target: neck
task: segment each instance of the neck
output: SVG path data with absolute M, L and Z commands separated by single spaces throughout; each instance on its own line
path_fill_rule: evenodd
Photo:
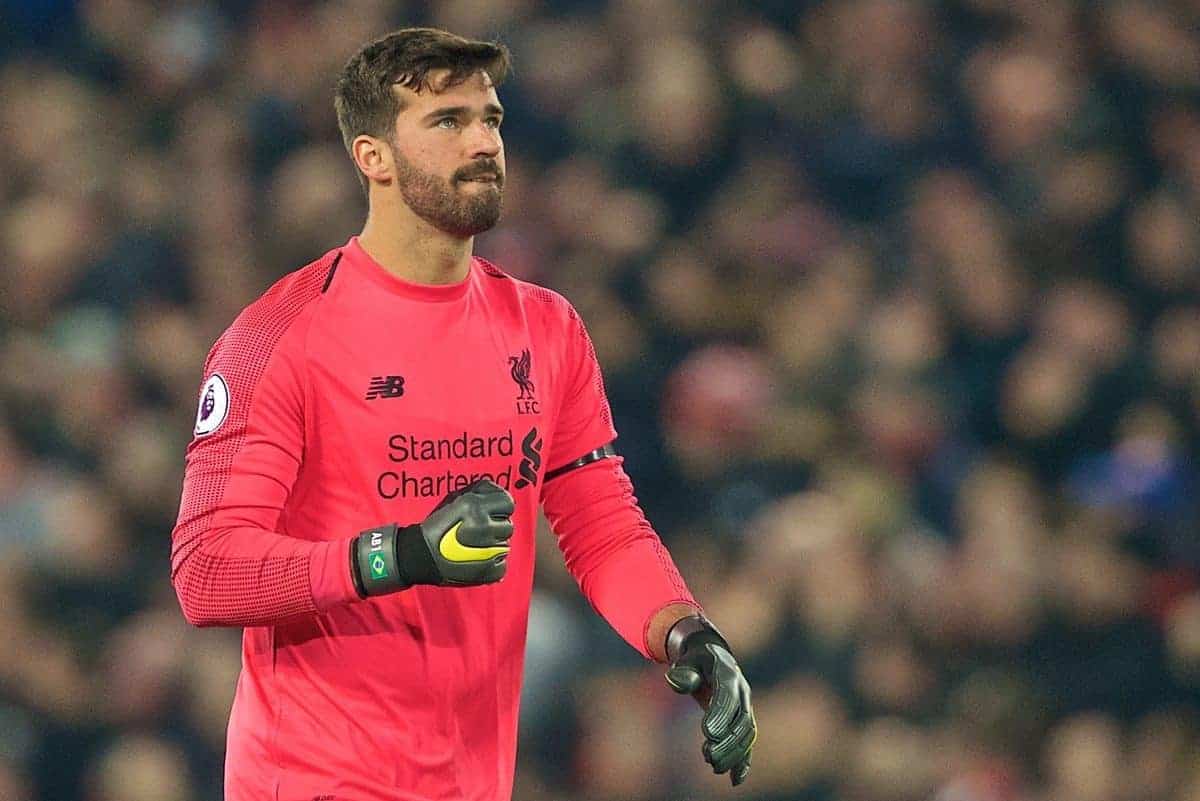
M 466 278 L 469 272 L 473 247 L 473 237 L 461 238 L 450 235 L 436 228 L 413 213 L 405 203 L 372 197 L 371 208 L 359 239 L 362 249 L 387 271 L 404 280 L 417 284 L 440 285 L 458 283 Z

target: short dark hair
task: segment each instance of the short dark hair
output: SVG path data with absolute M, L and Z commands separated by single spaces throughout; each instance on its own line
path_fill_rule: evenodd
M 487 73 L 493 85 L 499 86 L 507 76 L 510 68 L 510 53 L 506 46 L 498 42 L 470 40 L 443 30 L 432 28 L 406 28 L 389 33 L 367 44 L 348 60 L 337 81 L 334 98 L 335 111 L 345 147 L 353 158 L 352 143 L 361 134 L 390 139 L 393 124 L 403 105 L 393 86 L 400 85 L 419 92 L 428 87 L 428 75 L 431 70 L 450 69 L 450 74 L 443 88 L 461 83 L 481 70 Z M 367 186 L 367 177 L 358 171 L 364 190 Z

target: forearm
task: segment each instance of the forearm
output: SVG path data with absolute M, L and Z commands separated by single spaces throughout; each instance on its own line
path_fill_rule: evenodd
M 265 529 L 243 526 L 209 527 L 191 540 L 176 539 L 181 545 L 173 554 L 171 579 L 185 618 L 194 625 L 239 627 L 275 625 L 300 616 L 316 613 L 357 598 L 350 576 L 348 541 L 344 540 L 314 542 L 285 536 Z
M 700 609 L 662 542 L 646 520 L 633 495 L 632 486 L 618 458 L 600 461 L 547 482 L 542 496 L 548 518 L 556 534 L 568 568 L 590 603 L 624 639 L 647 657 L 663 662 L 665 633 L 678 618 Z

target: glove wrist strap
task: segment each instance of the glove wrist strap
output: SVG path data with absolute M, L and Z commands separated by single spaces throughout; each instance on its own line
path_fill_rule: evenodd
M 398 532 L 402 531 L 395 523 L 366 530 L 353 540 L 351 553 L 352 573 L 356 590 L 362 598 L 394 592 L 408 587 L 409 583 L 401 573 L 396 546 Z
M 702 613 L 684 617 L 675 623 L 668 632 L 665 645 L 666 654 L 670 662 L 676 661 L 685 650 L 693 644 L 703 641 L 710 642 L 720 645 L 732 653 L 726 640 L 716 627 Z

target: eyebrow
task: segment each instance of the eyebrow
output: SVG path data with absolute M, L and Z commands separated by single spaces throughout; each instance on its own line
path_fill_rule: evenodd
M 471 108 L 466 106 L 455 106 L 437 109 L 425 115 L 424 120 L 428 121 L 436 118 L 467 115 L 471 113 Z M 487 115 L 504 115 L 504 109 L 500 106 L 490 102 L 484 106 L 484 113 Z

